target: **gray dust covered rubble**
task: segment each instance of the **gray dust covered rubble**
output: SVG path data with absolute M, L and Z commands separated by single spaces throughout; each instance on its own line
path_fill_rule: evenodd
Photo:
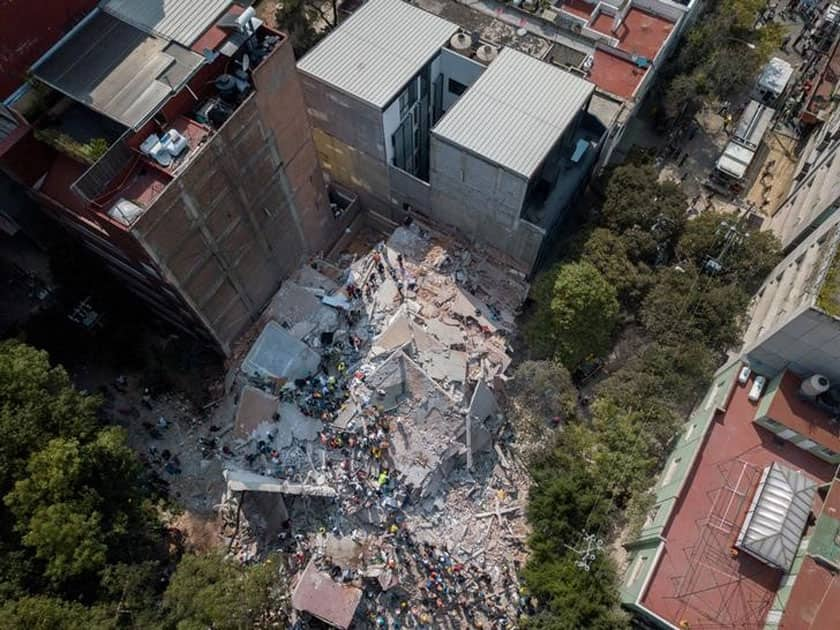
M 457 241 L 414 224 L 399 228 L 362 255 L 340 257 L 337 265 L 319 260 L 300 269 L 275 295 L 228 376 L 225 396 L 211 422 L 220 426 L 232 425 L 220 447 L 226 487 L 220 506 L 224 541 L 230 553 L 245 562 L 258 560 L 273 549 L 284 553 L 294 579 L 292 600 L 298 627 L 307 627 L 313 618 L 337 627 L 514 627 L 518 610 L 529 605 L 515 574 L 524 557 L 524 506 L 528 477 L 522 464 L 506 446 L 512 438 L 498 401 L 509 364 L 515 315 L 529 289 L 521 274 L 495 264 L 486 252 L 465 250 Z

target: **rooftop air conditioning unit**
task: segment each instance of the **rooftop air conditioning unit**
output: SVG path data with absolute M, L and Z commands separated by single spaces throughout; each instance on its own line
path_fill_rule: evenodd
M 461 52 L 466 52 L 470 50 L 472 46 L 472 40 L 470 36 L 465 33 L 459 32 L 452 35 L 450 42 L 451 49 Z
M 477 48 L 476 52 L 476 56 L 482 63 L 488 64 L 492 62 L 498 55 L 498 50 L 494 46 L 487 44 L 483 44 Z

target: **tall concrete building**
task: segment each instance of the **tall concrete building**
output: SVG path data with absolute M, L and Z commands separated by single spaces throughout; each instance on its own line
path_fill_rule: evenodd
M 744 345 L 740 354 L 762 374 L 774 375 L 786 368 L 802 376 L 818 373 L 828 376 L 832 381 L 840 383 L 840 256 L 837 251 L 840 244 L 840 213 L 835 213 L 797 246 L 770 274 L 755 296 L 747 316 L 749 321 L 744 337 Z
M 355 191 L 364 209 L 397 222 L 414 213 L 455 228 L 469 238 L 492 246 L 525 272 L 533 269 L 588 178 L 607 129 L 587 112 L 595 86 L 582 78 L 511 48 L 478 47 L 474 55 L 471 38 L 453 23 L 398 0 L 370 0 L 298 63 L 319 156 L 327 177 Z
M 836 159 L 840 150 L 840 108 L 834 108 L 826 117 L 825 122 L 814 131 L 808 140 L 798 164 L 790 192 L 775 211 L 765 227 L 777 235 L 786 251 L 791 251 L 840 208 L 840 159 Z
M 258 314 L 285 277 L 309 255 L 327 247 L 343 231 L 351 213 L 335 218 L 352 201 L 345 196 L 330 203 L 318 162 L 290 44 L 285 35 L 267 28 L 250 10 L 229 0 L 172 0 L 162 4 L 106 0 L 65 33 L 55 30 L 52 45 L 30 63 L 31 80 L 6 97 L 0 115 L 0 168 L 24 187 L 47 211 L 70 230 L 163 319 L 189 333 L 202 335 L 223 351 Z M 39 28 L 22 19 L 23 28 Z

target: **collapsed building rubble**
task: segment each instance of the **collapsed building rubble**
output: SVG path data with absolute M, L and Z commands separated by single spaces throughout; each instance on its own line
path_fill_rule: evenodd
M 510 626 L 526 602 L 516 577 L 526 532 L 522 510 L 528 478 L 522 466 L 504 447 L 509 434 L 495 394 L 511 361 L 509 348 L 516 312 L 527 294 L 527 284 L 519 273 L 497 267 L 488 256 L 472 252 L 415 224 L 398 228 L 366 255 L 346 262 L 345 268 L 320 261 L 301 269 L 273 298 L 260 325 L 260 332 L 228 382 L 235 409 L 232 430 L 224 447 L 226 491 L 220 507 L 228 549 L 245 562 L 272 548 L 286 552 L 296 580 L 293 602 L 301 629 L 312 616 L 340 628 L 349 626 L 348 609 L 356 627 L 427 627 L 443 625 Z M 218 413 L 230 413 L 231 405 L 220 405 Z

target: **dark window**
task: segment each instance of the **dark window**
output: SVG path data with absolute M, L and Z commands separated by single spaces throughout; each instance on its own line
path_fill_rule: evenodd
M 455 80 L 450 78 L 448 81 L 448 90 L 449 92 L 459 96 L 463 94 L 466 90 L 467 86 Z

